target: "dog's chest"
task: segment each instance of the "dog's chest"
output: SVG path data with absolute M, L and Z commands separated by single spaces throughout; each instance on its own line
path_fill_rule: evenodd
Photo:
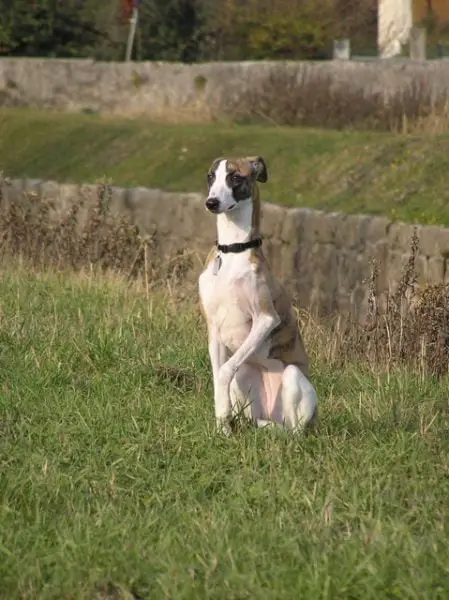
M 199 291 L 202 303 L 207 313 L 208 317 L 212 317 L 220 306 L 224 305 L 230 307 L 236 305 L 240 306 L 243 311 L 245 308 L 246 296 L 253 273 L 252 265 L 245 256 L 241 255 L 234 256 L 222 255 L 218 254 L 208 265 L 199 278 Z
M 217 264 L 216 259 L 212 260 L 199 278 L 199 292 L 202 305 L 209 321 L 217 326 L 226 336 L 229 331 L 230 336 L 246 337 L 251 325 L 252 317 L 249 299 L 251 294 L 251 288 L 254 275 L 253 268 L 247 257 L 239 255 L 237 256 L 221 256 L 221 264 Z

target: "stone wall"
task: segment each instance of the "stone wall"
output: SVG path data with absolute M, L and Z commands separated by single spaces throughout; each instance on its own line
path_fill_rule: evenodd
M 220 117 L 233 112 L 236 103 L 241 96 L 257 85 L 257 81 L 268 72 L 279 68 L 280 62 L 237 62 L 193 64 L 147 62 L 131 63 L 96 62 L 87 60 L 0 58 L 0 105 L 9 106 L 21 105 L 79 111 L 93 111 L 112 114 L 141 115 L 168 120 L 205 120 Z M 300 62 L 289 63 L 289 68 L 296 70 L 299 82 L 310 81 L 311 77 L 330 76 L 333 86 L 341 86 L 351 91 L 362 91 L 364 98 L 379 94 L 387 100 L 392 94 L 403 93 L 419 76 L 424 78 L 427 86 L 435 95 L 442 92 L 449 97 L 449 60 L 419 62 L 403 60 L 386 61 L 380 60 L 367 62 L 351 61 Z
M 366 308 L 367 290 L 363 281 L 369 276 L 371 258 L 377 258 L 380 267 L 379 292 L 384 291 L 399 281 L 401 270 L 408 257 L 413 225 L 394 223 L 385 218 L 328 213 L 307 209 L 287 209 L 264 202 L 262 210 L 262 232 L 264 236 L 264 249 L 276 274 L 283 280 L 291 292 L 298 295 L 303 306 L 317 309 L 322 313 L 346 313 L 350 311 L 361 316 Z M 141 187 L 129 189 L 112 187 L 110 208 L 113 213 L 129 215 L 143 233 L 155 235 L 157 256 L 167 262 L 182 253 L 190 257 L 189 277 L 196 277 L 199 273 L 205 257 L 215 239 L 215 218 L 205 211 L 203 195 L 171 193 Z M 420 282 L 439 283 L 449 279 L 449 229 L 432 226 L 418 226 L 420 249 L 417 263 Z M 67 210 L 71 203 L 84 198 L 86 207 L 96 196 L 96 187 L 88 185 L 61 184 L 36 180 L 14 180 L 11 185 L 4 186 L 2 191 L 6 201 L 14 201 L 23 196 L 23 191 L 34 192 L 52 199 L 61 210 Z

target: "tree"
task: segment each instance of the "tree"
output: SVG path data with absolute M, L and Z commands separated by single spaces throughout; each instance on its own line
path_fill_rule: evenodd
M 0 49 L 1 53 L 15 56 L 72 57 L 90 56 L 93 50 L 107 35 L 95 22 L 95 17 L 88 2 L 81 0 L 0 0 Z
M 139 43 L 138 58 L 144 60 L 161 60 L 191 62 L 199 59 L 201 54 L 201 45 L 203 41 L 204 23 L 201 3 L 197 0 L 147 0 L 141 4 L 139 11 Z

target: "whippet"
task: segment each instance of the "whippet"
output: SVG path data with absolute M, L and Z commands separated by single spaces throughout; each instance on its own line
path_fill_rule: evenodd
M 232 432 L 232 417 L 241 412 L 260 427 L 270 425 L 279 425 L 296 432 L 302 432 L 316 421 L 318 408 L 316 391 L 308 378 L 309 362 L 290 299 L 282 285 L 271 272 L 261 248 L 259 182 L 266 183 L 268 176 L 266 166 L 262 156 L 231 159 L 219 158 L 213 162 L 208 172 L 208 197 L 205 203 L 206 209 L 217 216 L 217 243 L 208 256 L 205 267 L 199 278 L 199 291 L 202 311 L 207 323 L 209 356 L 212 368 L 216 425 L 219 431 L 228 435 Z

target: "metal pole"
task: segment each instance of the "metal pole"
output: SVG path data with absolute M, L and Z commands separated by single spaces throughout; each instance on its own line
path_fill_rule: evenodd
M 138 20 L 138 3 L 135 3 L 130 21 L 130 27 L 127 44 L 125 60 L 128 63 L 131 59 L 134 41 Z

